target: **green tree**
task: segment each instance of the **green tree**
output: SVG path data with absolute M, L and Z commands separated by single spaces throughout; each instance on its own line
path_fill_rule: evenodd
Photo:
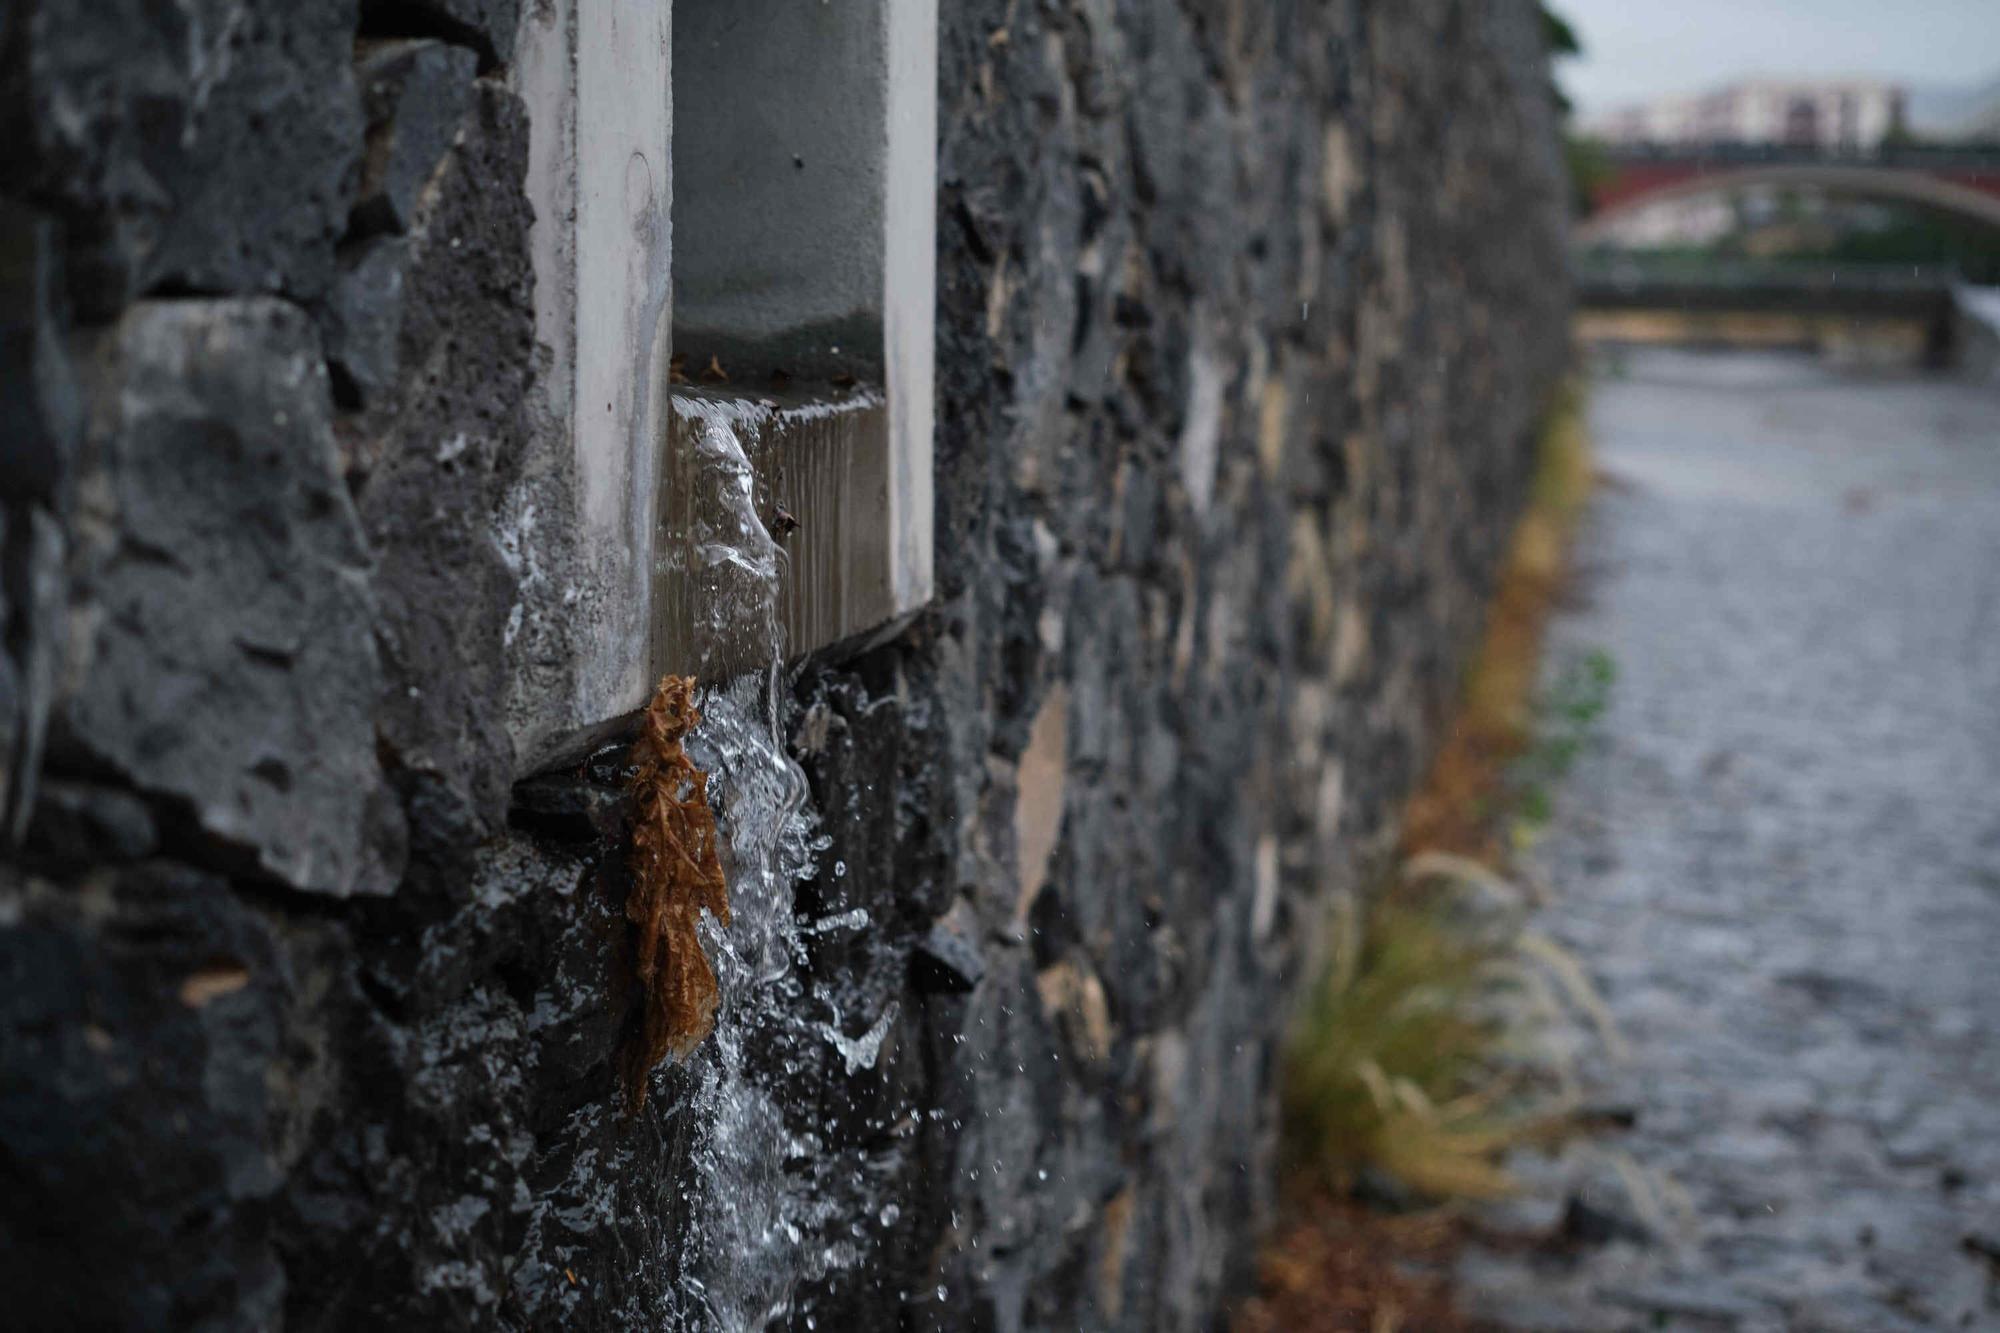
M 1564 160 L 1569 183 L 1570 204 L 1573 214 L 1580 217 L 1588 213 L 1595 194 L 1608 178 L 1612 170 L 1600 142 L 1569 128 L 1574 106 L 1556 81 L 1551 78 L 1551 93 L 1564 127 Z M 1580 56 L 1584 49 L 1577 31 L 1569 21 L 1545 4 L 1540 9 L 1544 43 L 1552 64 Z

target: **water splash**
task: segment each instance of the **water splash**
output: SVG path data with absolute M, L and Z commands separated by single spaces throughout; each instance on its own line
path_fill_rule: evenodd
M 832 1021 L 822 1026 L 822 1034 L 843 1058 L 847 1073 L 851 1075 L 874 1067 L 879 1057 L 882 1045 L 899 1012 L 899 1003 L 891 1002 L 876 1022 L 859 1037 L 849 1037 L 841 1030 L 839 1012 L 835 1009 Z
M 801 934 L 814 935 L 839 931 L 861 929 L 870 924 L 872 918 L 867 909 L 857 907 L 847 911 L 823 917 L 801 927 Z
M 778 595 L 784 555 L 757 515 L 751 463 L 759 417 L 756 405 L 678 397 L 673 408 L 693 428 L 688 482 L 692 503 L 680 571 L 688 587 L 693 656 L 703 680 L 741 657 L 745 633 L 756 634 L 763 667 L 703 693 L 704 720 L 688 748 L 710 774 L 735 920 L 725 931 L 704 919 L 701 933 L 716 970 L 721 996 L 715 1032 L 702 1057 L 692 1108 L 699 1138 L 693 1152 L 686 1259 L 675 1326 L 740 1330 L 758 1329 L 789 1314 L 798 1285 L 856 1261 L 860 1252 L 844 1224 L 849 1207 L 823 1185 L 829 1173 L 854 1167 L 811 1132 L 788 1124 L 781 1097 L 814 1071 L 812 1052 L 829 1030 L 807 1016 L 810 1005 L 802 972 L 807 934 L 868 925 L 866 912 L 848 912 L 803 927 L 795 918 L 794 891 L 823 849 L 804 773 L 784 746 L 788 699 Z M 894 1006 L 856 1039 L 830 1029 L 848 1070 L 872 1066 L 895 1016 Z

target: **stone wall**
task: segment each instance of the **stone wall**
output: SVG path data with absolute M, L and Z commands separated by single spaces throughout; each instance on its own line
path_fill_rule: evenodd
M 662 1072 L 640 1116 L 621 1114 L 613 1056 L 634 1009 L 616 764 L 523 773 L 508 736 L 528 694 L 561 689 L 586 619 L 564 604 L 574 483 L 537 377 L 524 109 L 511 80 L 518 0 L 25 0 L 0 11 L 0 372 L 0 778 L 14 849 L 0 868 L 0 1274 L 21 1327 L 384 1329 L 700 1326 L 690 1263 L 703 1060 Z M 1190 0 L 976 0 L 942 6 L 935 604 L 893 642 L 798 675 L 789 726 L 825 842 L 797 909 L 815 920 L 865 908 L 869 929 L 810 934 L 795 1003 L 889 1028 L 870 1060 L 829 1041 L 771 1050 L 788 1191 L 811 1204 L 781 1321 L 824 1328 L 1198 1327 L 1245 1277 L 1253 1225 L 1270 1196 L 1275 1038 L 1328 896 L 1352 890 L 1429 747 L 1526 477 L 1536 419 L 1566 354 L 1561 189 L 1538 17 L 1531 3 Z

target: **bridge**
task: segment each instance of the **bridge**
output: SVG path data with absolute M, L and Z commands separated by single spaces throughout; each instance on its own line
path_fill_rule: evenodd
M 2000 287 L 1970 287 L 1953 264 L 1860 263 L 1778 259 L 1724 259 L 1711 256 L 1629 253 L 1582 248 L 1572 256 L 1572 272 L 1586 340 L 1716 342 L 1752 345 L 1819 347 L 1853 341 L 1864 330 L 1872 346 L 1892 349 L 1933 366 L 1956 364 L 2000 384 Z
M 1572 260 L 1579 301 L 1589 309 L 1672 309 L 1691 312 L 1778 310 L 1800 314 L 1838 314 L 1935 319 L 1947 317 L 1962 277 L 1952 264 L 1856 263 L 1617 254 L 1585 251 Z
M 1606 151 L 1606 172 L 1591 190 L 1590 213 L 1577 226 L 1574 239 L 1584 247 L 1602 239 L 1615 221 L 1657 202 L 1754 186 L 1815 188 L 1838 194 L 1906 202 L 2000 228 L 2000 145 L 1958 146 L 1891 146 L 1865 153 L 1754 145 L 1614 147 Z

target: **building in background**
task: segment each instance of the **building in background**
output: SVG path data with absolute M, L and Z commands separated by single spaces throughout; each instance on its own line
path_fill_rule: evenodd
M 1904 129 L 1906 94 L 1902 87 L 1878 79 L 1748 80 L 1695 96 L 1663 98 L 1618 109 L 1596 118 L 1587 128 L 1593 135 L 1611 144 L 1751 144 L 1862 152 L 1874 150 Z
M 1927 141 L 1992 143 L 2000 140 L 2000 75 L 1975 85 L 1959 86 L 1914 87 L 1909 91 L 1906 116 L 1908 128 L 1916 138 Z

